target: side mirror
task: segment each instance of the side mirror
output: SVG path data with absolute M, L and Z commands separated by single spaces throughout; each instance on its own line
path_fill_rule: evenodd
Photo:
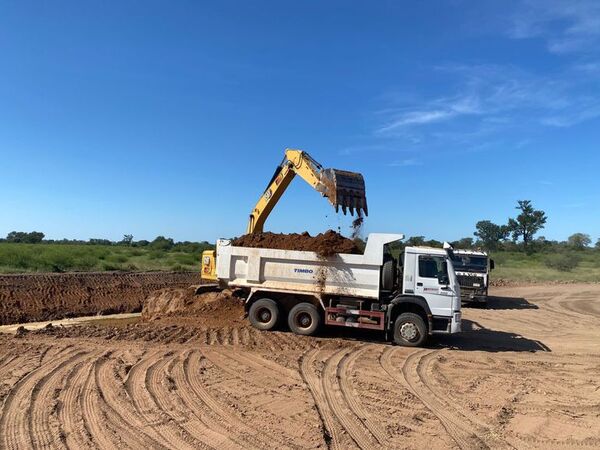
M 493 270 L 495 267 L 495 263 L 493 259 L 490 259 L 490 270 Z

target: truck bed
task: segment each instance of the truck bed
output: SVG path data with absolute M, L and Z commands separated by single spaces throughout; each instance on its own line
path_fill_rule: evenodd
M 219 279 L 226 282 L 231 287 L 242 287 L 285 292 L 304 293 L 317 296 L 332 295 L 378 299 L 380 291 L 380 272 L 383 261 L 384 244 L 404 238 L 402 234 L 391 234 L 373 233 L 369 235 L 367 246 L 363 255 L 339 254 L 326 258 L 321 258 L 313 252 L 241 247 L 232 246 L 230 240 L 221 239 L 217 241 L 217 258 L 216 271 Z

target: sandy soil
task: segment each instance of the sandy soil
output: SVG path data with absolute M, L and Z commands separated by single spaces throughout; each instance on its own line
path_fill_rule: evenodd
M 155 290 L 167 287 L 186 287 L 200 282 L 198 273 L 160 272 L 137 273 L 103 272 L 102 273 L 48 274 L 0 275 L 0 325 L 22 322 L 42 321 L 97 314 L 129 313 L 141 311 L 144 299 Z
M 600 285 L 566 285 L 495 288 L 489 309 L 463 309 L 465 332 L 459 336 L 439 338 L 428 348 L 414 349 L 391 346 L 376 340 L 377 335 L 363 334 L 360 340 L 348 339 L 352 334 L 304 338 L 285 332 L 260 333 L 237 319 L 227 326 L 217 326 L 200 315 L 185 321 L 175 316 L 148 322 L 99 324 L 62 329 L 55 327 L 14 337 L 0 335 L 0 448 L 336 448 L 599 448 L 600 440 Z

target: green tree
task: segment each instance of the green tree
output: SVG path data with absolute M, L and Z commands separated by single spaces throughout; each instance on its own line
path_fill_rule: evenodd
M 595 246 L 596 249 L 600 250 L 600 238 L 599 238 L 596 243 Z
M 31 232 L 21 232 L 13 231 L 7 234 L 6 240 L 7 242 L 20 243 L 41 243 L 45 236 L 44 233 L 35 231 Z
M 578 250 L 582 250 L 589 246 L 592 242 L 591 238 L 588 234 L 580 233 L 575 233 L 569 237 L 567 242 L 568 246 L 569 246 Z
M 123 238 L 119 243 L 120 245 L 131 246 L 131 245 L 133 241 L 133 235 L 129 234 L 125 234 L 123 237 Z
M 425 237 L 423 236 L 414 236 L 409 238 L 406 242 L 406 246 L 423 246 L 425 243 Z
M 516 219 L 510 218 L 508 222 L 508 230 L 512 233 L 512 237 L 515 242 L 520 238 L 523 240 L 523 246 L 526 250 L 533 237 L 539 230 L 543 228 L 547 220 L 545 212 L 540 210 L 535 210 L 530 200 L 519 200 L 516 209 L 520 210 L 521 212 Z
M 474 234 L 478 239 L 481 246 L 488 250 L 493 250 L 497 249 L 501 241 L 506 240 L 509 234 L 509 228 L 505 225 L 498 225 L 488 220 L 484 220 L 476 223 L 476 230 Z
M 470 237 L 466 237 L 459 240 L 452 242 L 452 246 L 457 249 L 471 249 L 473 246 L 473 239 Z
M 174 242 L 172 238 L 166 238 L 163 236 L 159 236 L 153 240 L 149 245 L 152 249 L 161 250 L 169 250 L 174 246 Z

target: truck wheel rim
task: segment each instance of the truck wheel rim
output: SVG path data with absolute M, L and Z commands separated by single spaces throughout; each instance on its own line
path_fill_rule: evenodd
M 402 324 L 400 330 L 401 337 L 408 341 L 411 341 L 415 340 L 418 335 L 418 330 L 415 324 L 408 322 Z
M 270 311 L 266 308 L 261 308 L 258 312 L 257 316 L 258 320 L 262 323 L 268 323 L 271 319 L 272 316 Z
M 309 313 L 300 312 L 296 317 L 296 323 L 298 327 L 305 329 L 310 327 L 312 323 L 312 318 Z

